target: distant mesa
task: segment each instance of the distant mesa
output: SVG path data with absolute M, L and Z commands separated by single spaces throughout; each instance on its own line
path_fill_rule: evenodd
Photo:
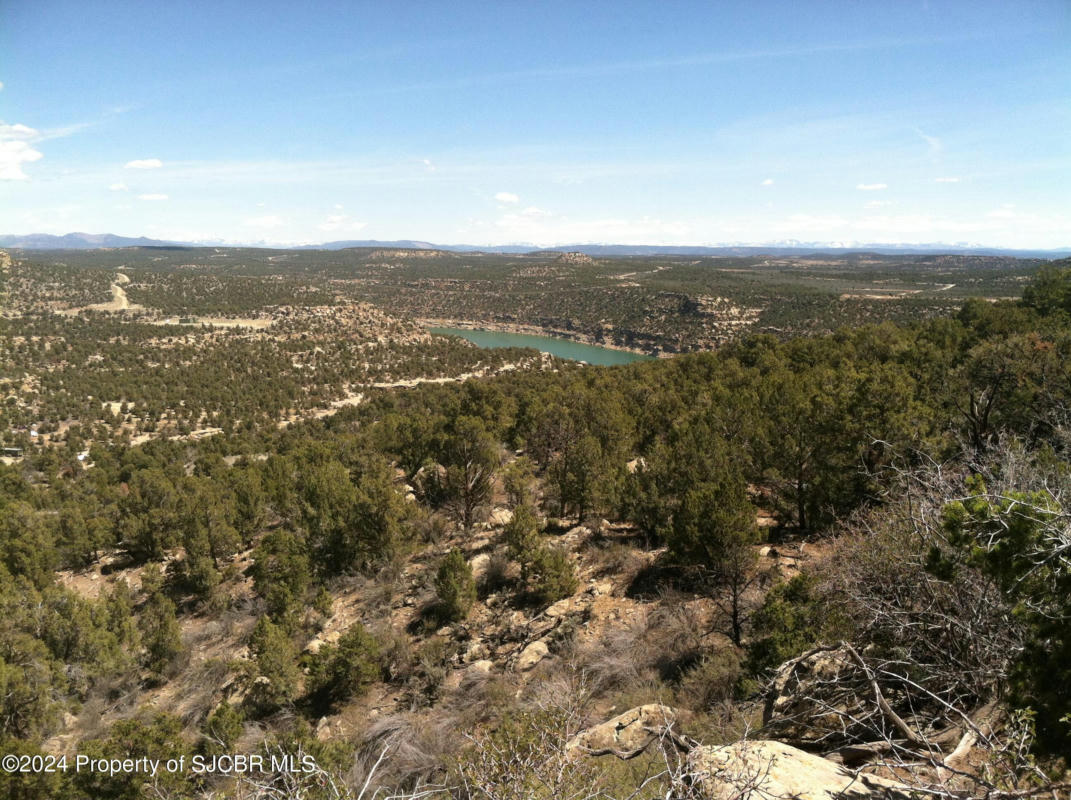
M 556 262 L 574 265 L 589 265 L 594 264 L 594 260 L 590 256 L 578 251 L 573 251 L 569 252 L 564 252 L 555 259 Z

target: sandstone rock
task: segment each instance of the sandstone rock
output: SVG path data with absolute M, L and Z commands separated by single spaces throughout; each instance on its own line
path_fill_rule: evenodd
M 477 582 L 483 578 L 487 571 L 490 560 L 490 555 L 485 553 L 477 555 L 469 561 L 469 565 L 472 571 L 473 577 Z
M 467 648 L 462 657 L 463 662 L 471 664 L 479 661 L 485 659 L 489 653 L 488 648 L 484 642 L 480 641 L 473 641 Z
M 677 713 L 674 709 L 660 704 L 648 704 L 633 708 L 603 723 L 582 731 L 567 742 L 565 748 L 566 754 L 615 755 L 622 758 L 629 758 L 637 754 L 659 738 L 676 721 Z
M 497 508 L 491 514 L 489 520 L 493 526 L 503 526 L 512 521 L 513 513 L 511 510 L 503 508 Z
M 613 582 L 608 580 L 606 581 L 593 581 L 587 592 L 594 596 L 600 596 L 611 595 L 613 592 Z
M 492 672 L 494 665 L 492 661 L 485 659 L 481 659 L 470 664 L 466 669 L 464 675 L 466 679 L 470 679 L 488 675 Z
M 722 747 L 697 747 L 688 754 L 687 767 L 699 796 L 709 800 L 781 800 L 786 797 L 795 800 L 829 800 L 834 797 L 846 800 L 863 800 L 870 798 L 885 800 L 909 800 L 913 797 L 909 786 L 867 774 L 858 775 L 826 759 L 775 741 L 744 741 Z
M 549 655 L 549 649 L 545 642 L 539 640 L 532 643 L 525 647 L 518 658 L 516 665 L 516 670 L 520 672 L 531 670 L 541 661 Z
M 555 603 L 548 607 L 543 613 L 548 617 L 554 619 L 563 615 L 569 611 L 571 603 L 570 599 L 566 598 Z

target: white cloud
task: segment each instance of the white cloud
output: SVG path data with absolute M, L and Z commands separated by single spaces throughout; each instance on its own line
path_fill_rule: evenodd
M 935 182 L 940 183 L 960 183 L 960 177 L 939 177 L 935 179 Z
M 34 129 L 22 124 L 10 124 L 0 123 L 0 180 L 28 180 L 29 176 L 22 170 L 22 165 L 36 161 L 42 158 L 43 154 L 31 145 L 42 137 L 40 133 Z
M 163 201 L 168 200 L 168 195 L 160 193 L 148 193 L 144 194 L 139 194 L 137 199 L 144 201 Z
M 928 135 L 916 127 L 915 132 L 925 141 L 928 146 L 928 154 L 931 159 L 936 159 L 941 153 L 943 149 L 943 143 L 939 137 Z
M 0 82 L 0 90 L 3 90 L 4 86 L 3 82 Z
M 865 184 L 859 183 L 856 188 L 861 191 L 879 191 L 887 188 L 887 184 L 883 183 Z
M 432 172 L 436 171 L 436 167 L 430 159 L 424 158 L 426 159 L 422 159 L 422 162 L 425 167 L 427 171 Z
M 883 207 L 891 205 L 891 201 L 882 201 L 874 200 L 866 203 L 864 207 L 870 209 Z
M 128 191 L 129 189 L 125 183 L 121 182 L 110 184 L 109 189 L 111 191 Z
M 137 159 L 129 161 L 125 164 L 125 168 L 132 169 L 156 169 L 163 166 L 163 162 L 157 158 L 151 158 L 147 159 Z
M 501 203 L 515 204 L 519 202 L 519 198 L 516 194 L 508 192 L 498 192 L 494 197 L 495 200 Z
M 327 232 L 356 232 L 361 230 L 368 224 L 365 222 L 351 219 L 348 214 L 336 214 L 328 215 L 324 221 L 318 225 L 319 230 Z
M 766 178 L 768 179 L 763 180 L 761 184 L 763 186 L 770 186 L 774 184 L 774 179 L 770 178 Z
M 285 220 L 278 215 L 271 214 L 248 218 L 243 222 L 246 226 L 265 229 L 270 229 L 280 227 L 285 224 Z

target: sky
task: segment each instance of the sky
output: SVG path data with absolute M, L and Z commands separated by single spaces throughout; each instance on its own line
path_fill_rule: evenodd
M 1013 248 L 1071 247 L 1071 0 L 785 2 L 585 2 L 365 2 L 0 0 L 0 234 L 92 232 L 192 241 L 287 244 L 356 239 L 415 239 L 448 244 L 702 244 L 783 242 L 964 243 Z

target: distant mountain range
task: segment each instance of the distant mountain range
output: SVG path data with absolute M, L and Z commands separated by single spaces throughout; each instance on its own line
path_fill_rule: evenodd
M 460 245 L 445 245 L 416 240 L 348 240 L 288 247 L 258 244 L 239 245 L 219 242 L 183 242 L 152 239 L 145 237 L 127 237 L 110 234 L 92 234 L 75 232 L 60 236 L 47 234 L 0 235 L 0 247 L 34 250 L 119 248 L 126 247 L 258 247 L 294 250 L 338 250 L 350 248 L 379 248 L 435 250 L 508 254 L 523 254 L 537 252 L 581 252 L 590 256 L 656 256 L 660 255 L 713 256 L 802 255 L 825 253 L 866 252 L 890 255 L 921 255 L 944 254 L 1002 256 L 1051 259 L 1071 256 L 1071 247 L 1052 249 L 1007 249 L 960 243 L 951 245 L 942 243 L 900 244 L 852 242 L 815 242 L 783 241 L 760 244 L 730 244 L 711 246 L 655 246 L 604 244 L 573 244 L 544 248 L 529 244 L 497 246 Z

